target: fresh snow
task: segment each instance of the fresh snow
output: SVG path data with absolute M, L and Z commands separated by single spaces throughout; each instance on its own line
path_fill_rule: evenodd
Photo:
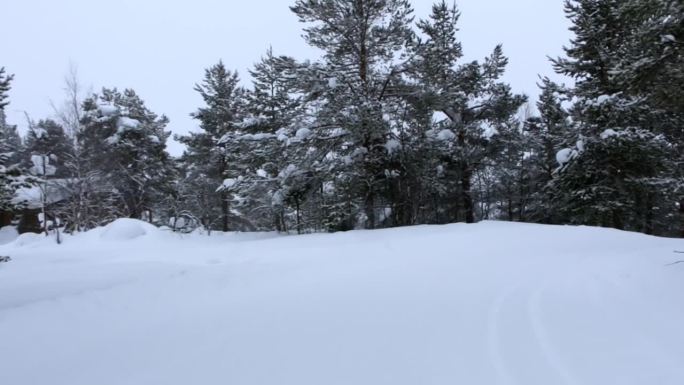
M 448 129 L 443 129 L 437 133 L 437 139 L 441 141 L 453 141 L 456 137 L 456 136 L 453 131 L 452 131 Z
M 617 136 L 620 134 L 618 132 L 612 129 L 605 129 L 600 135 L 601 139 L 605 140 L 606 139 Z
M 556 159 L 559 165 L 563 166 L 569 162 L 578 155 L 577 151 L 568 147 L 557 152 L 556 157 Z
M 150 233 L 157 231 L 156 227 L 141 221 L 130 219 L 119 219 L 104 227 L 100 235 L 101 239 L 109 241 L 126 241 L 141 237 Z
M 12 226 L 6 226 L 1 228 L 0 229 L 0 245 L 6 244 L 11 242 L 15 240 L 19 235 L 16 228 Z
M 683 257 L 674 250 L 684 250 L 684 242 L 600 228 L 549 226 L 487 222 L 475 225 L 425 226 L 386 230 L 285 237 L 270 233 L 250 234 L 177 235 L 133 220 L 120 220 L 104 228 L 64 239 L 60 247 L 44 235 L 26 234 L 0 248 L 0 255 L 13 258 L 0 266 L 0 384 L 101 385 L 144 384 L 318 385 L 322 384 L 393 385 L 439 384 L 602 385 L 682 385 L 684 381 L 684 264 L 672 264 Z
M 389 155 L 393 154 L 401 149 L 401 143 L 399 140 L 395 139 L 389 139 L 385 144 L 384 146 Z
M 16 190 L 12 202 L 14 204 L 22 204 L 31 209 L 41 208 L 44 203 L 51 204 L 63 201 L 71 195 L 71 190 L 69 187 L 70 180 L 66 179 L 46 179 L 38 185 L 34 185 L 27 187 L 22 187 Z
M 499 134 L 499 132 L 497 128 L 491 123 L 489 121 L 485 121 L 482 125 L 483 138 L 490 139 L 495 136 Z
M 301 141 L 304 140 L 308 139 L 312 134 L 312 132 L 310 129 L 306 128 L 301 128 L 297 130 L 295 134 L 296 139 Z
M 232 188 L 240 182 L 240 177 L 236 178 L 228 178 L 224 180 L 222 184 L 217 190 L 218 191 L 227 190 Z
M 111 104 L 107 103 L 101 103 L 99 104 L 98 105 L 98 110 L 102 116 L 108 117 L 116 115 L 119 113 L 119 109 L 115 106 Z
M 117 123 L 118 133 L 123 133 L 127 131 L 133 130 L 137 130 L 141 124 L 138 120 L 123 116 L 122 116 L 118 118 Z
M 50 156 L 46 155 L 31 155 L 31 161 L 33 165 L 29 170 L 33 175 L 44 176 L 51 176 L 55 174 L 57 170 L 55 166 L 50 165 Z

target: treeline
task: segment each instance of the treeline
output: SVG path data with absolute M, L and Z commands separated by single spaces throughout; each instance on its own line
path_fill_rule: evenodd
M 311 62 L 267 52 L 249 72 L 251 87 L 244 87 L 238 75 L 220 62 L 209 68 L 195 88 L 205 103 L 192 114 L 201 130 L 176 138 L 187 147 L 182 157 L 174 160 L 166 151 L 168 119 L 149 110 L 134 90 L 107 89 L 81 100 L 73 77 L 68 100 L 56 118 L 33 122 L 23 141 L 2 114 L 12 77 L 0 72 L 1 171 L 0 176 L 0 210 L 11 211 L 26 205 L 15 194 L 21 186 L 37 185 L 59 197 L 43 196 L 44 220 L 69 231 L 83 231 L 121 217 L 139 218 L 184 231 L 199 227 L 209 230 L 333 231 L 497 219 L 538 223 L 595 225 L 668 236 L 684 236 L 684 9 L 681 2 L 664 0 L 570 0 L 564 5 L 576 36 L 565 49 L 566 56 L 552 60 L 557 72 L 575 79 L 571 88 L 540 77 L 540 100 L 530 102 L 501 80 L 508 61 L 499 45 L 482 61 L 464 61 L 458 34 L 459 11 L 447 2 L 436 3 L 428 19 L 415 20 L 408 0 L 297 0 L 291 8 L 303 24 L 306 42 L 324 52 L 320 60 Z

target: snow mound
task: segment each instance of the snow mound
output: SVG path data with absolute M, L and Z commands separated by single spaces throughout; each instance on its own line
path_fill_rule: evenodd
M 19 235 L 16 228 L 12 226 L 6 226 L 1 228 L 0 229 L 0 245 L 9 243 L 13 241 L 18 238 Z
M 105 227 L 100 235 L 101 238 L 105 240 L 116 241 L 120 241 L 131 240 L 153 233 L 159 229 L 150 224 L 136 219 L 125 219 L 118 219 Z
M 42 234 L 32 233 L 25 233 L 20 235 L 16 238 L 12 244 L 14 246 L 20 247 L 37 244 L 46 237 Z

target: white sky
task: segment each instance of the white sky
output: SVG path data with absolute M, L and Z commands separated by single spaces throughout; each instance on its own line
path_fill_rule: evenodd
M 197 124 L 188 115 L 201 105 L 201 100 L 192 87 L 203 78 L 204 69 L 222 59 L 228 67 L 239 70 L 244 79 L 249 69 L 272 44 L 276 54 L 286 54 L 301 59 L 317 57 L 317 52 L 306 46 L 301 36 L 301 26 L 288 8 L 295 0 L 120 0 L 109 2 L 86 0 L 7 0 L 0 7 L 5 38 L 0 53 L 0 65 L 16 75 L 7 112 L 10 123 L 25 127 L 24 111 L 35 120 L 51 116 L 50 99 L 59 102 L 62 98 L 63 78 L 72 62 L 77 66 L 82 83 L 97 90 L 103 86 L 135 89 L 155 113 L 167 115 L 171 120 L 169 127 L 175 134 L 197 129 Z M 562 0 L 461 0 L 456 2 L 461 11 L 460 36 L 467 60 L 484 58 L 497 43 L 502 43 L 510 64 L 505 78 L 515 90 L 536 97 L 538 73 L 555 77 L 546 56 L 558 56 L 571 37 L 563 11 Z M 417 18 L 426 18 L 430 12 L 432 0 L 413 0 Z M 176 156 L 183 150 L 177 143 L 169 143 L 169 151 Z

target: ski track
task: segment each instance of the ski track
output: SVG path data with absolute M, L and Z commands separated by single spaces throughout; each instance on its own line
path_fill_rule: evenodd
M 497 384 L 504 385 L 523 385 L 531 383 L 541 383 L 539 378 L 528 378 L 522 373 L 534 373 L 544 376 L 544 384 L 575 385 L 579 384 L 573 377 L 565 362 L 559 356 L 545 325 L 542 316 L 542 306 L 541 297 L 544 291 L 544 282 L 524 285 L 520 283 L 508 288 L 503 288 L 495 298 L 490 307 L 488 317 L 488 334 L 487 339 L 489 358 L 494 369 L 498 380 Z M 505 343 L 505 339 L 520 335 L 528 334 L 530 338 L 523 339 L 516 344 Z M 511 352 L 510 346 L 516 346 L 525 350 L 526 354 L 515 351 Z M 520 320 L 512 324 L 511 320 Z
M 542 318 L 542 308 L 541 297 L 544 291 L 544 285 L 542 287 L 533 291 L 531 295 L 528 296 L 527 309 L 529 320 L 538 344 L 548 365 L 558 374 L 564 385 L 575 385 L 579 383 L 573 377 L 554 347 L 552 341 Z
M 517 385 L 507 365 L 506 360 L 502 351 L 502 343 L 501 326 L 503 305 L 508 301 L 508 298 L 514 294 L 516 287 L 503 290 L 494 300 L 489 310 L 488 319 L 488 330 L 487 337 L 489 358 L 495 371 L 498 380 L 498 384 L 503 385 Z

